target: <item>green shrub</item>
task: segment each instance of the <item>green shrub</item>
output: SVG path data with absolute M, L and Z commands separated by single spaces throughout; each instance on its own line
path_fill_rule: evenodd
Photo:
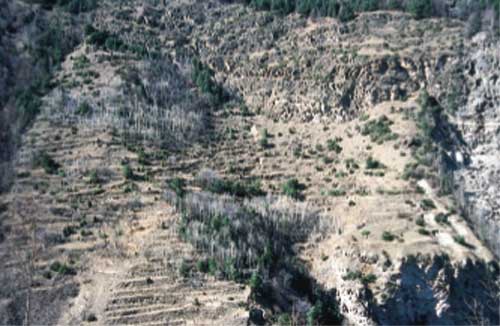
M 457 235 L 453 236 L 454 241 L 461 245 L 466 246 L 468 246 L 468 243 L 466 241 L 464 236 L 460 235 Z
M 434 218 L 437 223 L 440 224 L 449 224 L 448 216 L 446 214 L 442 213 L 437 213 Z
M 420 19 L 424 18 L 431 17 L 432 13 L 432 0 L 410 0 L 407 6 L 407 11 L 409 11 L 416 19 Z
M 46 173 L 51 174 L 56 174 L 60 168 L 60 164 L 59 164 L 55 161 L 54 161 L 50 155 L 44 151 L 42 151 L 35 156 L 34 163 L 35 167 L 39 167 L 43 168 Z
M 294 199 L 302 199 L 303 197 L 302 191 L 305 189 L 305 186 L 298 181 L 297 179 L 293 178 L 294 179 L 290 179 L 282 185 L 282 193 L 285 195 Z
M 195 58 L 192 63 L 192 80 L 203 93 L 209 94 L 214 105 L 220 105 L 224 103 L 227 99 L 226 95 L 223 88 L 216 82 L 215 78 L 215 74 L 213 70 L 207 66 L 202 63 L 198 58 Z
M 266 149 L 269 147 L 270 147 L 269 140 L 269 135 L 267 131 L 267 129 L 263 129 L 260 136 L 259 140 L 259 144 L 261 148 Z
M 263 281 L 261 277 L 257 271 L 254 271 L 251 276 L 249 281 L 249 285 L 252 291 L 256 293 L 259 293 L 261 290 L 263 285 Z
M 179 267 L 179 273 L 182 277 L 186 277 L 185 278 L 189 276 L 191 271 L 191 266 L 187 261 L 183 260 L 181 263 L 181 265 Z
M 421 227 L 425 226 L 425 221 L 423 216 L 419 216 L 416 220 L 417 221 L 415 221 L 418 226 L 423 226 Z
M 122 173 L 125 178 L 125 179 L 129 180 L 133 180 L 135 176 L 135 175 L 132 168 L 131 168 L 129 164 L 124 164 L 122 167 Z
M 84 101 L 80 103 L 75 112 L 75 114 L 83 116 L 87 116 L 91 114 L 92 112 L 92 108 L 88 102 Z
M 387 116 L 383 115 L 378 119 L 369 121 L 365 123 L 360 133 L 365 136 L 370 136 L 372 141 L 380 144 L 386 141 L 397 139 L 397 135 L 392 132 L 390 127 L 393 123 Z
M 396 238 L 395 237 L 392 233 L 388 231 L 384 231 L 382 234 L 382 239 L 385 241 L 392 241 Z
M 77 233 L 76 228 L 75 226 L 66 226 L 65 228 L 64 226 L 63 233 L 64 237 L 68 237 L 72 235 Z
M 350 271 L 345 275 L 341 277 L 345 280 L 356 280 L 361 278 L 362 277 L 362 273 L 359 271 Z
M 375 274 L 370 273 L 370 274 L 365 275 L 361 278 L 361 282 L 366 285 L 367 284 L 373 283 L 376 282 L 377 278 Z
M 328 192 L 328 195 L 335 197 L 345 196 L 348 193 L 344 190 L 339 188 L 340 189 L 333 189 Z
M 292 320 L 290 315 L 286 313 L 282 313 L 284 314 L 280 314 L 277 320 L 277 325 L 280 326 L 292 326 Z
M 337 138 L 335 139 L 331 139 L 327 140 L 327 147 L 329 151 L 333 151 L 338 154 L 342 152 L 342 148 L 339 143 L 341 140 L 341 138 Z
M 366 169 L 382 169 L 386 166 L 379 161 L 370 156 L 370 157 L 367 158 L 366 163 Z
M 50 266 L 50 270 L 61 275 L 76 275 L 76 270 L 73 268 L 69 266 L 64 263 L 60 263 L 59 261 L 54 261 Z
M 22 91 L 17 94 L 15 103 L 17 112 L 21 126 L 23 129 L 29 126 L 37 115 L 40 113 L 42 102 L 40 98 L 31 88 L 27 90 Z
M 64 5 L 69 12 L 73 14 L 77 14 L 85 12 L 91 11 L 97 8 L 97 0 L 59 0 L 60 4 Z
M 313 326 L 318 324 L 318 320 L 321 315 L 323 307 L 322 306 L 321 301 L 310 308 L 307 313 L 307 325 L 309 326 Z
M 427 210 L 435 209 L 436 207 L 436 206 L 433 200 L 429 199 L 422 199 L 420 207 L 421 205 L 422 209 Z
M 214 259 L 208 259 L 208 273 L 211 275 L 215 275 L 218 269 L 217 261 Z
M 204 185 L 204 190 L 219 194 L 228 194 L 239 197 L 249 197 L 262 196 L 266 194 L 261 188 L 261 184 L 259 180 L 254 180 L 249 182 L 226 180 L 220 179 L 216 179 Z
M 167 183 L 168 187 L 176 193 L 176 195 L 182 198 L 185 194 L 186 193 L 185 188 L 185 183 L 183 179 L 179 178 L 175 178 L 169 182 Z
M 427 229 L 423 228 L 419 228 L 418 231 L 419 234 L 427 236 L 431 234 L 430 233 Z

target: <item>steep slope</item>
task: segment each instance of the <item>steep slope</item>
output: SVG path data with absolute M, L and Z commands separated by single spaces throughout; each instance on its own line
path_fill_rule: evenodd
M 495 129 L 484 122 L 495 118 L 496 86 L 494 44 L 463 42 L 464 24 L 455 20 L 430 19 L 416 21 L 406 14 L 387 12 L 365 13 L 346 25 L 330 18 L 312 19 L 293 14 L 284 18 L 239 4 L 186 0 L 161 3 L 103 1 L 93 13 L 92 25 L 85 28 L 85 41 L 67 56 L 53 79 L 55 88 L 43 98 L 42 112 L 22 139 L 13 189 L 0 199 L 2 273 L 1 324 L 21 324 L 27 315 L 42 324 L 133 324 L 148 325 L 208 323 L 217 324 L 273 323 L 284 314 L 292 319 L 312 315 L 317 303 L 285 296 L 279 288 L 291 281 L 272 279 L 275 296 L 257 301 L 254 287 L 202 272 L 196 264 L 210 254 L 185 241 L 179 230 L 185 212 L 163 199 L 166 187 L 179 178 L 187 182 L 189 192 L 200 192 L 200 177 L 249 183 L 260 179 L 262 190 L 270 195 L 289 194 L 321 214 L 327 234 L 314 233 L 309 241 L 292 248 L 315 283 L 337 295 L 343 317 L 353 324 L 476 324 L 483 320 L 498 324 L 498 267 L 494 255 L 476 238 L 464 216 L 479 225 L 499 214 L 491 181 L 480 181 L 491 174 L 473 169 L 482 157 L 495 171 Z M 459 116 L 430 112 L 441 138 L 426 134 L 424 103 L 450 111 L 448 85 L 461 74 L 454 74 L 465 53 L 470 59 L 471 71 L 464 92 L 471 103 L 482 101 L 493 104 L 460 105 Z M 475 202 L 487 201 L 489 206 L 475 218 L 473 213 L 463 216 L 450 191 L 444 191 L 441 160 L 451 158 L 459 166 L 467 194 L 474 187 Z M 477 121 L 485 135 L 483 145 L 476 145 L 477 133 L 467 119 Z M 465 144 L 456 141 L 455 125 L 462 125 Z M 474 44 L 484 44 L 487 48 L 473 53 Z M 284 186 L 297 178 L 297 190 Z M 458 158 L 470 154 L 472 166 Z M 421 100 L 424 88 L 430 92 L 427 102 Z M 483 237 L 493 246 L 495 233 Z M 475 209 L 468 202 L 462 205 L 474 213 Z M 291 311 L 280 309 L 284 301 Z

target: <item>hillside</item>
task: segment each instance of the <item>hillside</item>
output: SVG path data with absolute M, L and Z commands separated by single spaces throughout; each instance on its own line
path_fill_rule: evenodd
M 498 113 L 500 98 L 498 39 L 491 27 L 493 9 L 481 8 L 483 30 L 470 31 L 475 18 L 459 16 L 456 6 L 442 13 L 435 10 L 415 19 L 415 14 L 382 6 L 366 11 L 356 7 L 348 20 L 341 17 L 343 5 L 333 15 L 295 9 L 282 12 L 265 4 L 227 1 L 87 1 L 12 2 L 3 7 L 0 44 L 4 58 L 0 77 L 2 112 L 2 187 L 7 190 L 0 195 L 0 324 L 171 325 L 212 324 L 217 325 L 376 324 L 499 324 L 498 243 L 499 218 Z

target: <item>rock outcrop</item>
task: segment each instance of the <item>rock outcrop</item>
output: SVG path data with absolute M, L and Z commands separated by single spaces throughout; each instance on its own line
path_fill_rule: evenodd
M 479 34 L 473 41 L 475 49 L 469 54 L 466 64 L 466 76 L 470 89 L 465 105 L 461 106 L 457 112 L 456 123 L 461 129 L 469 150 L 470 164 L 464 165 L 456 174 L 456 180 L 459 186 L 457 196 L 465 213 L 479 236 L 488 244 L 497 257 L 500 257 L 500 244 L 498 240 L 500 235 L 500 163 L 499 159 L 500 151 L 500 61 L 499 42 L 492 41 L 483 34 Z

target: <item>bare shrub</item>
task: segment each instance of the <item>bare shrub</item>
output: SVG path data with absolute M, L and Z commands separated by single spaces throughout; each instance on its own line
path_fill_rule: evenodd
M 167 200 L 176 206 L 181 213 L 182 217 L 179 226 L 179 233 L 201 251 L 205 252 L 216 261 L 218 266 L 223 269 L 223 273 L 228 272 L 224 269 L 229 264 L 237 270 L 244 269 L 253 269 L 264 266 L 268 267 L 294 255 L 293 250 L 293 245 L 307 240 L 310 235 L 319 231 L 320 226 L 326 231 L 325 223 L 320 223 L 321 217 L 319 213 L 312 210 L 304 203 L 296 203 L 284 198 L 263 197 L 250 199 L 237 203 L 233 198 L 203 192 L 197 193 L 190 193 L 181 198 L 169 191 L 166 195 Z

